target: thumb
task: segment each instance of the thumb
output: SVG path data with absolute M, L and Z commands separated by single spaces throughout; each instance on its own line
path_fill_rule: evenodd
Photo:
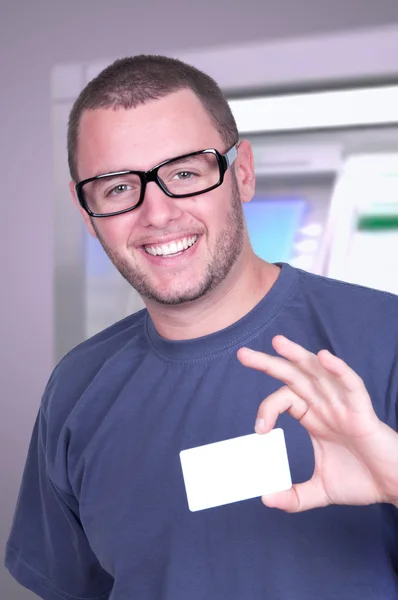
M 324 489 L 312 479 L 307 482 L 293 485 L 289 490 L 261 497 L 264 505 L 270 508 L 276 508 L 287 512 L 294 513 L 301 512 L 315 508 L 327 506 L 330 502 Z

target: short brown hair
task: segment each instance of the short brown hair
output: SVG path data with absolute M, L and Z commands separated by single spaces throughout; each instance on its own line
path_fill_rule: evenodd
M 77 152 L 79 125 L 82 114 L 85 110 L 93 110 L 103 108 L 134 108 L 151 100 L 159 99 L 171 93 L 184 89 L 191 89 L 202 103 L 226 145 L 230 147 L 239 140 L 237 126 L 228 103 L 219 86 L 211 77 L 192 66 L 174 58 L 152 55 L 138 55 L 117 60 L 106 68 L 83 89 L 74 104 L 69 117 L 68 130 L 68 159 L 70 172 L 73 180 L 78 181 L 78 173 L 76 156 Z

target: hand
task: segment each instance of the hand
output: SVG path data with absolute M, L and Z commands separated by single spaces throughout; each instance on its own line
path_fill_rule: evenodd
M 266 398 L 260 405 L 255 428 L 257 433 L 268 433 L 274 426 L 279 413 L 287 412 L 304 426 L 310 435 L 314 449 L 315 467 L 312 478 L 307 482 L 295 485 L 290 490 L 262 498 L 264 504 L 290 512 L 297 512 L 332 504 L 364 505 L 385 502 L 398 505 L 398 433 L 379 420 L 373 409 L 371 400 L 362 380 L 347 364 L 326 350 L 322 350 L 316 355 L 282 336 L 276 336 L 273 340 L 273 347 L 280 356 L 276 357 L 244 348 L 238 350 L 238 358 L 243 365 L 259 370 L 283 382 L 284 386 Z

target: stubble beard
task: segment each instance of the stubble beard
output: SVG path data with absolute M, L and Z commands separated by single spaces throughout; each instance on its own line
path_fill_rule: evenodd
M 213 248 L 209 252 L 209 258 L 203 275 L 200 281 L 196 281 L 183 289 L 179 289 L 180 285 L 170 285 L 167 290 L 158 289 L 152 284 L 149 276 L 140 268 L 131 264 L 129 260 L 121 256 L 105 243 L 96 227 L 94 218 L 92 223 L 99 241 L 114 266 L 143 299 L 151 300 L 163 305 L 177 305 L 197 300 L 215 289 L 228 276 L 242 251 L 244 238 L 244 222 L 242 205 L 236 180 L 235 175 L 231 170 L 232 178 L 231 206 L 226 218 L 226 223 L 219 235 Z

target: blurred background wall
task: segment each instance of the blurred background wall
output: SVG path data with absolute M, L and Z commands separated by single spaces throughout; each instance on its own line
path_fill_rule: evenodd
M 2 549 L 7 537 L 32 427 L 44 386 L 56 359 L 55 249 L 56 244 L 54 182 L 54 136 L 52 82 L 57 65 L 106 63 L 118 57 L 145 52 L 165 52 L 183 56 L 198 56 L 203 50 L 257 43 L 272 43 L 278 58 L 278 45 L 296 39 L 327 38 L 345 31 L 345 41 L 365 29 L 386 26 L 386 40 L 391 38 L 391 27 L 398 25 L 398 5 L 396 0 L 380 0 L 374 4 L 366 0 L 336 1 L 318 0 L 247 0 L 235 3 L 224 0 L 207 0 L 188 4 L 182 0 L 137 2 L 129 1 L 70 0 L 62 3 L 55 0 L 0 0 L 0 151 L 1 193 L 0 245 L 2 258 L 0 332 L 1 345 L 0 380 L 1 389 L 0 452 L 1 490 L 0 541 Z M 276 86 L 280 70 L 282 83 L 300 84 L 301 73 L 309 73 L 319 82 L 325 72 L 329 81 L 345 78 L 347 63 L 355 57 L 347 56 L 347 45 L 340 52 L 332 56 L 306 52 L 306 63 L 275 64 L 258 66 L 263 78 L 271 71 Z M 19 600 L 33 596 L 14 583 L 0 566 L 0 599 Z M 366 55 L 357 58 L 370 75 L 383 73 L 383 66 L 377 63 L 377 48 L 369 47 Z M 248 68 L 237 53 L 235 64 L 223 65 L 235 82 L 244 76 Z M 389 49 L 384 48 L 384 69 L 398 73 L 398 55 L 385 56 Z

